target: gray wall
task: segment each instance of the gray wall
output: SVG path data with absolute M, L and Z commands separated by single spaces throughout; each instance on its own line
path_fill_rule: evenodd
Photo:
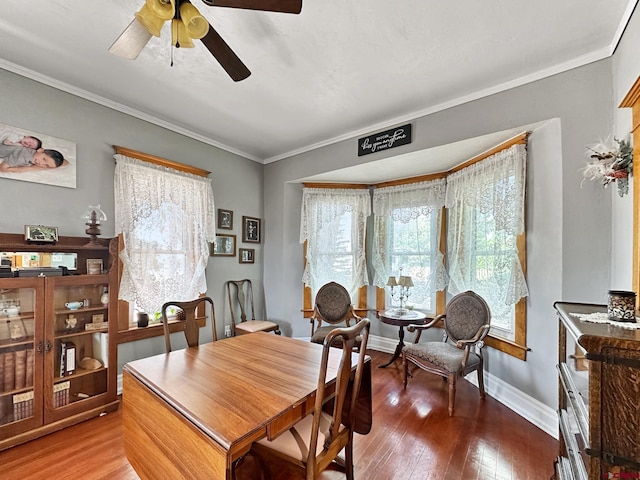
M 395 155 L 441 145 L 537 122 L 549 120 L 531 139 L 529 171 L 527 248 L 528 252 L 528 275 L 531 292 L 528 302 L 528 345 L 531 349 L 526 363 L 488 348 L 487 367 L 490 373 L 548 406 L 555 407 L 557 401 L 556 378 L 557 321 L 553 308 L 554 300 L 599 301 L 609 285 L 610 221 L 611 196 L 597 185 L 588 182 L 581 186 L 585 146 L 608 134 L 612 124 L 613 90 L 611 76 L 611 60 L 609 59 L 418 119 L 413 122 L 414 140 L 412 144 L 365 157 L 357 157 L 355 139 L 344 141 L 265 166 L 265 218 L 267 241 L 265 248 L 265 287 L 269 314 L 283 324 L 295 336 L 309 335 L 309 324 L 300 317 L 301 299 L 302 246 L 298 243 L 301 191 L 297 179 Z M 397 339 L 397 330 L 386 328 L 374 319 L 372 333 Z
M 0 231 L 4 233 L 23 233 L 25 224 L 41 224 L 58 226 L 60 235 L 84 235 L 85 226 L 80 216 L 89 204 L 101 203 L 109 219 L 103 226 L 103 236 L 114 235 L 113 214 L 114 210 L 113 177 L 115 165 L 112 145 L 118 145 L 209 170 L 217 207 L 234 210 L 234 230 L 223 232 L 237 234 L 238 245 L 241 245 L 241 216 L 245 215 L 263 218 L 263 168 L 260 164 L 78 97 L 0 69 L 0 123 L 15 126 L 69 140 L 77 143 L 77 189 L 72 189 L 0 178 Z M 208 294 L 215 301 L 218 334 L 222 335 L 226 318 L 223 299 L 223 284 L 227 279 L 248 277 L 257 282 L 257 291 L 262 291 L 262 245 L 251 244 L 251 248 L 256 248 L 256 263 L 251 265 L 239 265 L 237 256 L 232 258 L 219 257 L 211 258 L 207 270 Z M 118 362 L 120 366 L 132 359 L 164 352 L 164 344 L 160 337 L 120 346 Z M 205 338 L 211 338 L 210 327 L 205 332 Z M 259 298 L 259 312 L 264 302 Z
M 628 108 L 617 108 L 637 79 L 640 73 L 640 58 L 637 53 L 640 42 L 640 13 L 636 7 L 636 11 L 628 25 L 613 57 L 613 77 L 614 97 L 613 106 L 615 126 L 613 133 L 620 138 L 628 137 L 632 124 L 632 111 Z M 630 188 L 630 194 L 621 199 L 612 188 L 611 194 L 613 199 L 612 214 L 612 251 L 611 274 L 612 278 L 611 289 L 632 290 L 633 220 L 633 188 Z

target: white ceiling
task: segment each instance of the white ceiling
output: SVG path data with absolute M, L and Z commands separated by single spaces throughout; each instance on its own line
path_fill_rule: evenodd
M 198 40 L 194 49 L 173 49 L 173 67 L 168 23 L 159 38 L 154 37 L 136 60 L 125 60 L 106 51 L 145 2 L 138 0 L 4 0 L 0 20 L 0 67 L 35 79 L 263 163 L 267 163 L 343 139 L 368 134 L 417 117 L 594 61 L 611 55 L 637 0 L 459 0 L 452 2 L 429 0 L 303 0 L 302 13 L 295 15 L 205 6 L 200 0 L 192 1 L 253 73 L 250 77 L 235 84 Z

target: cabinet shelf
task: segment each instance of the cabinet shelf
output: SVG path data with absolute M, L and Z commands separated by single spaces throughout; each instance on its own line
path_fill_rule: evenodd
M 73 310 L 69 309 L 56 309 L 55 312 L 56 315 L 63 315 L 78 314 L 94 312 L 98 312 L 107 311 L 108 307 L 100 305 L 101 306 L 96 306 L 84 307 Z
M 77 368 L 73 374 L 67 375 L 63 377 L 56 377 L 54 380 L 54 384 L 60 383 L 66 381 L 71 380 L 88 375 L 97 374 L 105 371 L 108 369 L 104 367 L 100 367 L 100 368 L 92 370 L 88 370 Z
M 13 349 L 19 349 L 22 347 L 29 346 L 29 345 L 33 346 L 34 340 L 34 336 L 27 336 L 17 340 L 0 340 L 0 352 L 5 352 L 10 351 Z
M 34 389 L 33 385 L 29 385 L 31 386 L 26 386 L 21 388 L 15 389 L 8 391 L 2 392 L 0 393 L 0 397 L 10 397 L 16 394 L 18 394 L 30 391 Z

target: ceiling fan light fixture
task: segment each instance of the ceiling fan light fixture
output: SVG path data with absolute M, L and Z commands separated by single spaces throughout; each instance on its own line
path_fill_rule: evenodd
M 186 27 L 182 20 L 173 19 L 171 24 L 172 38 L 172 45 L 176 47 L 183 48 L 191 48 L 195 47 L 191 37 L 189 35 Z
M 193 39 L 201 39 L 208 33 L 209 27 L 209 23 L 200 13 L 195 6 L 188 2 L 184 2 L 179 6 L 180 17 L 184 23 L 189 36 Z
M 175 0 L 146 0 L 146 5 L 155 15 L 163 20 L 169 20 L 173 18 L 175 14 Z
M 161 30 L 164 23 L 164 20 L 153 13 L 146 3 L 140 11 L 135 14 L 135 17 L 149 33 L 157 37 L 160 37 Z

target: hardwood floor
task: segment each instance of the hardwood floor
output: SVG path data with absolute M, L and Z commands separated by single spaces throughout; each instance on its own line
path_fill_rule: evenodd
M 463 479 L 536 480 L 549 479 L 553 472 L 553 462 L 558 450 L 557 441 L 489 396 L 481 400 L 475 387 L 466 381 L 458 382 L 455 417 L 449 417 L 447 411 L 447 384 L 438 377 L 416 370 L 405 392 L 402 387 L 400 361 L 385 369 L 376 368 L 390 358 L 388 354 L 371 351 L 373 366 L 373 427 L 369 436 L 356 435 L 354 450 L 356 479 L 365 480 L 424 480 Z M 134 480 L 139 479 L 125 458 L 121 437 L 121 416 L 119 411 L 80 424 L 0 453 L 0 478 L 8 480 L 48 479 L 117 480 Z M 272 480 L 288 480 L 287 470 L 279 470 Z M 342 478 L 331 471 L 326 478 Z M 253 476 L 245 472 L 242 479 L 247 480 Z

